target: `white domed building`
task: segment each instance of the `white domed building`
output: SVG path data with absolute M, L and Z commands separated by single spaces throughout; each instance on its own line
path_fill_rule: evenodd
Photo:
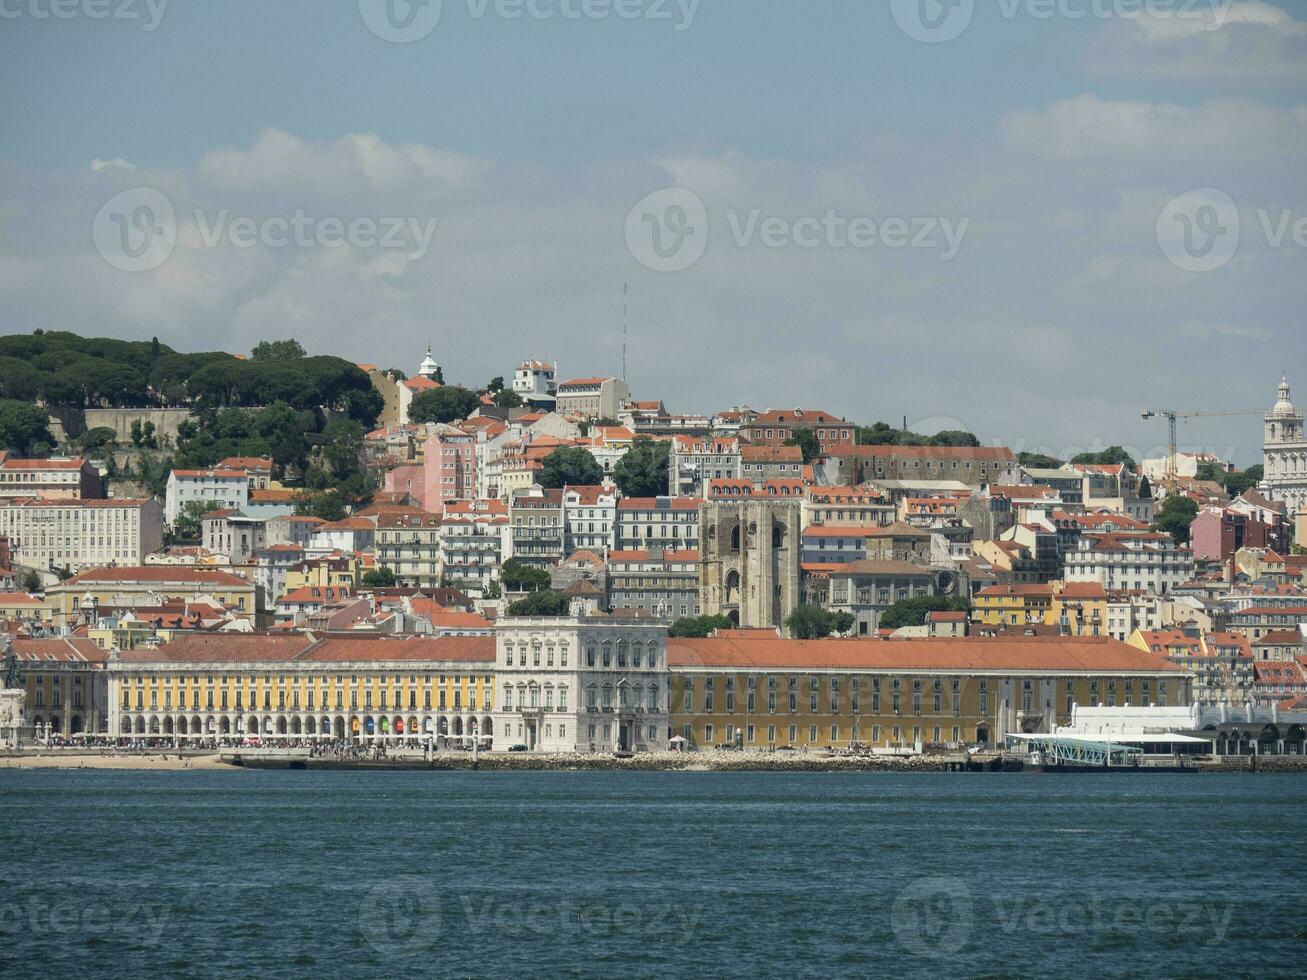
M 1280 384 L 1276 403 L 1265 417 L 1264 468 L 1263 490 L 1270 499 L 1286 502 L 1290 517 L 1307 506 L 1307 441 L 1304 437 L 1304 415 L 1291 403 L 1289 383 L 1285 377 Z

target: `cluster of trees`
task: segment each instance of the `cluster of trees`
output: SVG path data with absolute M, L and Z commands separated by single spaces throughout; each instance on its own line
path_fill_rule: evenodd
M 797 606 L 785 620 L 784 625 L 794 639 L 819 639 L 835 635 L 846 635 L 853 627 L 856 618 L 848 612 L 832 612 L 817 606 L 802 604 Z
M 1215 482 L 1222 486 L 1232 498 L 1256 487 L 1264 478 L 1264 468 L 1262 464 L 1257 464 L 1242 471 L 1227 472 L 1214 464 L 1205 462 L 1199 465 L 1196 476 L 1197 479 Z
M 733 628 L 733 623 L 727 617 L 720 615 L 702 615 L 693 617 L 682 617 L 674 621 L 669 628 L 669 637 L 694 638 L 707 638 L 716 630 Z
M 664 496 L 669 493 L 669 443 L 639 437 L 612 470 L 612 479 L 625 497 L 649 497 Z M 536 482 L 545 489 L 557 489 L 567 486 L 593 486 L 602 483 L 604 476 L 603 470 L 590 452 L 582 447 L 559 447 L 545 459 Z
M 980 447 L 980 441 L 974 434 L 961 430 L 944 430 L 929 436 L 894 427 L 881 420 L 870 426 L 858 426 L 855 431 L 856 441 L 859 445 L 947 446 L 960 447 Z
M 564 617 L 570 614 L 570 601 L 567 596 L 560 592 L 550 591 L 538 591 L 510 604 L 508 610 L 510 616 L 531 617 Z
M 1116 465 L 1125 464 L 1126 468 L 1132 472 L 1136 470 L 1136 462 L 1126 450 L 1119 446 L 1114 445 L 1098 452 L 1084 452 L 1073 456 L 1070 462 L 1082 465 Z
M 1188 497 L 1177 494 L 1171 494 L 1165 498 L 1154 514 L 1153 530 L 1170 533 L 1177 544 L 1189 543 L 1190 538 L 1190 526 L 1198 514 L 1198 504 Z
M 502 565 L 500 581 L 503 587 L 512 592 L 535 592 L 548 589 L 550 584 L 550 576 L 547 571 L 525 565 L 515 558 L 509 560 Z
M 10 398 L 0 398 L 0 447 L 24 456 L 45 454 L 55 445 L 55 439 L 48 427 L 48 413 L 27 402 Z
M 1023 467 L 1041 469 L 1057 469 L 1064 465 L 1064 461 L 1050 455 L 1033 452 L 1019 452 L 1017 455 L 1018 461 Z
M 409 420 L 414 423 L 450 423 L 466 418 L 479 408 L 481 401 L 477 393 L 467 388 L 456 385 L 447 385 L 441 387 L 422 391 L 413 398 L 409 407 Z
M 71 332 L 38 332 L 0 337 L 0 397 L 27 402 L 41 401 L 48 407 L 78 410 L 93 406 L 142 407 L 184 404 L 218 407 L 267 405 L 280 401 L 298 408 L 315 409 L 321 407 L 346 414 L 365 424 L 373 423 L 383 402 L 359 367 L 337 356 L 307 356 L 302 346 L 295 340 L 264 341 L 255 346 L 251 359 L 244 360 L 223 352 L 179 353 L 156 340 L 138 342 L 82 337 Z
M 971 604 L 967 598 L 958 596 L 951 597 L 937 596 L 919 596 L 900 601 L 889 608 L 880 616 L 879 627 L 886 629 L 897 629 L 908 626 L 920 626 L 925 624 L 927 614 L 931 612 L 952 611 L 970 612 Z

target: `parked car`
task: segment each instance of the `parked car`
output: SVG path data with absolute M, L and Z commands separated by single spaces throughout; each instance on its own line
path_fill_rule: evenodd
M 526 745 L 522 743 L 517 743 L 510 746 L 507 751 L 510 752 L 525 752 L 529 750 Z

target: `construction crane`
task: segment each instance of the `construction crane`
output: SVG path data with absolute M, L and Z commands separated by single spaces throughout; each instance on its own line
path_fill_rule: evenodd
M 1169 425 L 1168 455 L 1166 461 L 1166 478 L 1172 481 L 1176 476 L 1176 460 L 1178 451 L 1177 420 L 1195 418 L 1218 417 L 1261 416 L 1262 412 L 1254 411 L 1183 412 L 1165 409 L 1144 409 L 1141 413 L 1141 419 L 1148 420 L 1159 416 L 1167 418 Z

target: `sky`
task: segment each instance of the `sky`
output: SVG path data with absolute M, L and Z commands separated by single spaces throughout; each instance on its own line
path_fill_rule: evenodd
M 624 284 L 632 396 L 691 413 L 737 406 L 821 408 L 859 422 L 905 420 L 915 429 L 968 428 L 988 443 L 1062 455 L 1121 443 L 1138 456 L 1164 453 L 1166 423 L 1140 420 L 1141 408 L 1220 413 L 1181 424 L 1181 448 L 1211 450 L 1244 466 L 1260 461 L 1261 420 L 1284 373 L 1307 404 L 1307 1 L 1218 0 L 424 0 L 0 0 L 0 333 L 62 328 L 88 335 L 159 339 L 177 349 L 247 351 L 259 340 L 295 336 L 307 349 L 414 372 L 429 343 L 450 381 L 481 385 L 528 357 L 557 361 L 563 378 L 622 373 Z

